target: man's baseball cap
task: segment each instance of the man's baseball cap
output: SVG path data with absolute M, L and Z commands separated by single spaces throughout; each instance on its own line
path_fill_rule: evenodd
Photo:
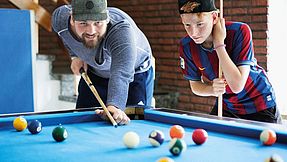
M 79 21 L 83 21 L 90 20 L 97 21 L 106 20 L 108 17 L 107 4 L 107 0 L 72 0 L 71 4 L 72 8 L 72 13 L 74 20 Z
M 208 12 L 217 10 L 217 8 L 215 6 L 214 0 L 178 0 L 178 6 L 179 12 L 180 14 L 189 13 L 193 13 Z

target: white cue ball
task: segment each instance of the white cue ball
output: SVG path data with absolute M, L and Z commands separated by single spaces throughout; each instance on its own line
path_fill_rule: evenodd
M 125 133 L 123 137 L 123 141 L 125 146 L 128 148 L 134 148 L 138 146 L 140 141 L 139 135 L 136 133 L 132 131 L 128 131 L 130 132 Z

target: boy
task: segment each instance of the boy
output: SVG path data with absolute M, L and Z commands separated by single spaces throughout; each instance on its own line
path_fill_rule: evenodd
M 223 95 L 223 116 L 274 123 L 280 123 L 280 117 L 279 112 L 276 107 L 275 96 L 273 89 L 269 81 L 263 68 L 257 65 L 256 59 L 254 57 L 254 53 L 252 41 L 251 31 L 248 25 L 240 22 L 226 22 L 218 17 L 218 11 L 215 6 L 214 0 L 178 0 L 178 7 L 181 19 L 188 36 L 184 37 L 180 42 L 180 54 L 181 68 L 185 79 L 189 80 L 190 86 L 193 93 L 200 96 L 216 96 Z M 210 114 L 217 115 L 217 101 Z M 220 65 L 223 73 L 223 78 L 218 78 L 218 71 Z

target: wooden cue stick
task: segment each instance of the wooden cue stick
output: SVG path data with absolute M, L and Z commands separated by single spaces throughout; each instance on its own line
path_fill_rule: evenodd
M 96 89 L 88 76 L 83 68 L 81 68 L 80 71 L 81 75 L 87 84 L 94 95 L 102 107 L 104 111 L 108 117 L 109 119 L 112 123 L 114 127 L 117 127 L 117 124 L 113 117 L 111 115 L 109 111 L 103 102 Z
M 222 99 L 222 94 L 218 96 L 218 117 L 222 117 L 222 110 L 223 112 L 222 108 L 223 102 L 222 104 L 223 97 Z M 223 18 L 223 0 L 220 0 L 220 18 Z M 219 60 L 219 78 L 222 78 L 222 70 L 220 65 L 221 65 Z

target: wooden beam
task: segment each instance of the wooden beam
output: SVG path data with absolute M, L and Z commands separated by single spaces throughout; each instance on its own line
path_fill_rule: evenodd
M 34 10 L 36 19 L 35 17 L 36 22 L 46 29 L 46 30 L 50 32 L 52 31 L 51 24 L 51 17 L 50 13 L 41 6 L 31 0 L 8 0 L 16 6 L 21 9 Z

